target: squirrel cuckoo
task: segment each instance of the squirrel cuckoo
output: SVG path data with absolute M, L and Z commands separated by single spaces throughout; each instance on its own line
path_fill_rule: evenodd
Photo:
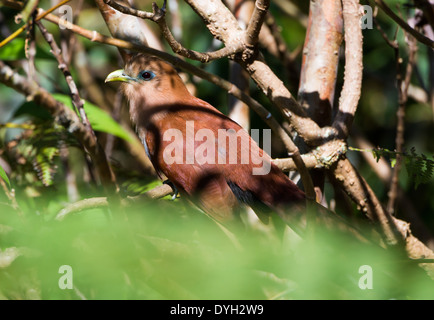
M 163 173 L 176 187 L 180 192 L 197 199 L 197 204 L 208 214 L 219 222 L 227 222 L 234 218 L 234 214 L 240 203 L 248 204 L 254 209 L 286 210 L 289 205 L 301 205 L 306 195 L 283 173 L 272 163 L 271 159 L 239 125 L 208 103 L 190 94 L 180 77 L 172 66 L 158 58 L 138 53 L 130 59 L 123 70 L 114 71 L 107 76 L 106 82 L 122 81 L 121 89 L 129 101 L 129 113 L 136 130 L 157 173 Z

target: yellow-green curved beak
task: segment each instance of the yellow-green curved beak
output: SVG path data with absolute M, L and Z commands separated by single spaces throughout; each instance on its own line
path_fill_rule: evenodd
M 128 82 L 135 81 L 137 80 L 125 74 L 124 70 L 120 69 L 110 73 L 106 78 L 104 83 L 118 81 L 124 82 Z

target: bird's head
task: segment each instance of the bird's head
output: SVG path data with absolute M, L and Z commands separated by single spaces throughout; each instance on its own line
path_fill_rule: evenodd
M 109 74 L 104 82 L 110 82 L 119 81 L 123 83 L 122 88 L 123 92 L 130 102 L 134 104 L 148 105 L 166 103 L 172 103 L 185 97 L 189 96 L 188 90 L 176 71 L 170 64 L 158 58 L 143 54 L 137 54 L 128 61 L 124 69 L 117 70 Z

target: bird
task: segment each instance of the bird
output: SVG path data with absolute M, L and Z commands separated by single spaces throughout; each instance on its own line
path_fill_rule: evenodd
M 179 193 L 189 198 L 210 217 L 221 223 L 226 223 L 236 219 L 241 206 L 248 205 L 260 216 L 275 210 L 287 213 L 290 206 L 302 206 L 306 198 L 305 193 L 274 164 L 271 158 L 240 125 L 225 115 L 209 103 L 191 94 L 174 67 L 160 58 L 141 53 L 132 56 L 125 65 L 124 69 L 113 71 L 106 77 L 105 82 L 121 82 L 121 90 L 129 103 L 129 114 L 132 122 L 149 158 L 160 178 L 164 176 L 175 186 Z

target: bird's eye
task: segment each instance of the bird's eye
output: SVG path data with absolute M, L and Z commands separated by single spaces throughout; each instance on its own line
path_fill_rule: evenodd
M 155 76 L 155 74 L 151 71 L 145 70 L 140 73 L 140 76 L 143 80 L 148 81 L 154 78 Z

